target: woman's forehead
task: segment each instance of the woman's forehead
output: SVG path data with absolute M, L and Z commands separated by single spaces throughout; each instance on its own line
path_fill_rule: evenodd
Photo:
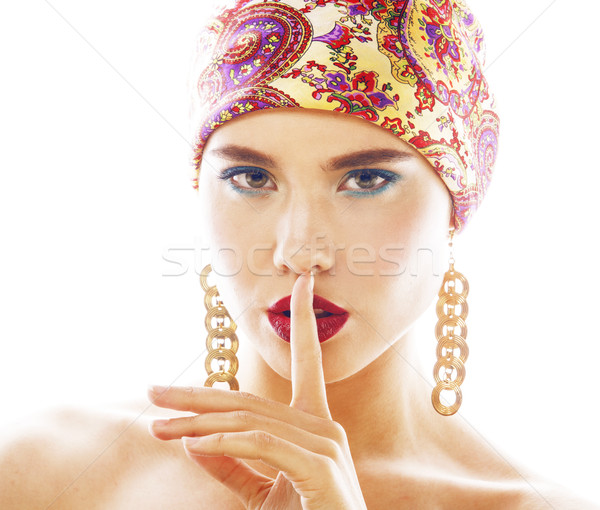
M 302 108 L 277 108 L 261 110 L 244 115 L 230 121 L 221 126 L 212 133 L 205 147 L 205 151 L 210 152 L 224 145 L 272 148 L 277 151 L 319 145 L 354 148 L 387 148 L 407 152 L 416 156 L 421 154 L 409 144 L 395 136 L 391 132 L 363 119 L 336 112 Z

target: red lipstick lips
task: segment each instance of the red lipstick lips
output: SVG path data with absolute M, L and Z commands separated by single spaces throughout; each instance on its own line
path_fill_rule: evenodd
M 319 342 L 324 342 L 333 336 L 343 327 L 349 316 L 348 312 L 344 309 L 337 306 L 321 296 L 314 295 L 313 302 L 313 308 L 315 312 Z M 290 343 L 290 328 L 291 324 L 290 309 L 291 295 L 283 298 L 271 306 L 268 310 L 268 318 L 271 325 L 279 337 Z

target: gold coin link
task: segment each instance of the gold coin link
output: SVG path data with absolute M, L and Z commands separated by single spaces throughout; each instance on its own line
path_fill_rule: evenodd
M 433 371 L 436 384 L 432 392 L 432 403 L 436 411 L 442 415 L 449 416 L 457 412 L 462 402 L 462 395 L 460 387 L 464 380 L 466 373 L 464 364 L 468 357 L 468 347 L 466 342 L 467 328 L 465 320 L 468 314 L 467 298 L 469 287 L 467 279 L 459 272 L 454 269 L 454 260 L 452 252 L 452 238 L 455 231 L 451 230 L 449 245 L 451 250 L 450 255 L 449 268 L 445 275 L 439 294 L 436 310 L 438 321 L 435 328 L 435 334 L 438 342 L 436 352 L 438 358 Z M 453 405 L 446 405 L 442 403 L 441 398 L 442 391 L 450 391 L 454 393 L 455 399 Z
M 208 276 L 212 269 L 210 264 L 204 267 L 200 275 L 200 282 L 205 294 L 204 304 L 207 311 L 206 315 L 205 324 L 208 333 L 206 341 L 206 347 L 208 352 L 205 362 L 205 368 L 208 376 L 205 382 L 205 387 L 212 387 L 215 382 L 227 382 L 231 390 L 239 390 L 239 385 L 235 375 L 238 369 L 238 360 L 236 356 L 238 348 L 238 339 L 235 333 L 237 327 L 223 304 L 216 287 L 208 285 Z

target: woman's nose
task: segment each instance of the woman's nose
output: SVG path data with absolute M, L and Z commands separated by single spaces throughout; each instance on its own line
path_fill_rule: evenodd
M 335 265 L 335 247 L 331 234 L 333 230 L 331 214 L 317 204 L 312 204 L 305 202 L 301 204 L 289 203 L 276 228 L 276 244 L 274 252 L 274 263 L 278 272 L 283 273 L 290 271 L 299 274 L 310 271 L 314 273 L 328 271 Z

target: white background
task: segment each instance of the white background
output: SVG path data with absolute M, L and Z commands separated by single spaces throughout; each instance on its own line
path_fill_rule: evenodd
M 31 0 L 27 2 L 2 2 L 0 14 L 0 380 L 3 423 L 47 406 L 93 404 L 144 397 L 147 383 L 170 383 L 201 375 L 204 337 L 202 294 L 193 268 L 198 219 L 189 170 L 187 78 L 190 58 L 206 2 Z M 469 325 L 470 356 L 461 414 L 495 446 L 544 474 L 594 499 L 600 459 L 598 390 L 600 336 L 596 323 L 599 308 L 598 237 L 600 173 L 597 153 L 600 116 L 595 21 L 600 18 L 600 5 L 594 1 L 538 0 L 470 1 L 486 32 L 488 44 L 488 78 L 499 100 L 502 124 L 500 154 L 489 196 L 465 233 L 457 241 L 457 266 L 471 281 Z M 167 276 L 177 268 L 162 258 L 168 249 L 186 248 L 176 256 L 190 266 L 184 277 Z M 435 319 L 429 314 L 423 321 L 431 332 Z M 431 333 L 432 357 L 436 343 Z

